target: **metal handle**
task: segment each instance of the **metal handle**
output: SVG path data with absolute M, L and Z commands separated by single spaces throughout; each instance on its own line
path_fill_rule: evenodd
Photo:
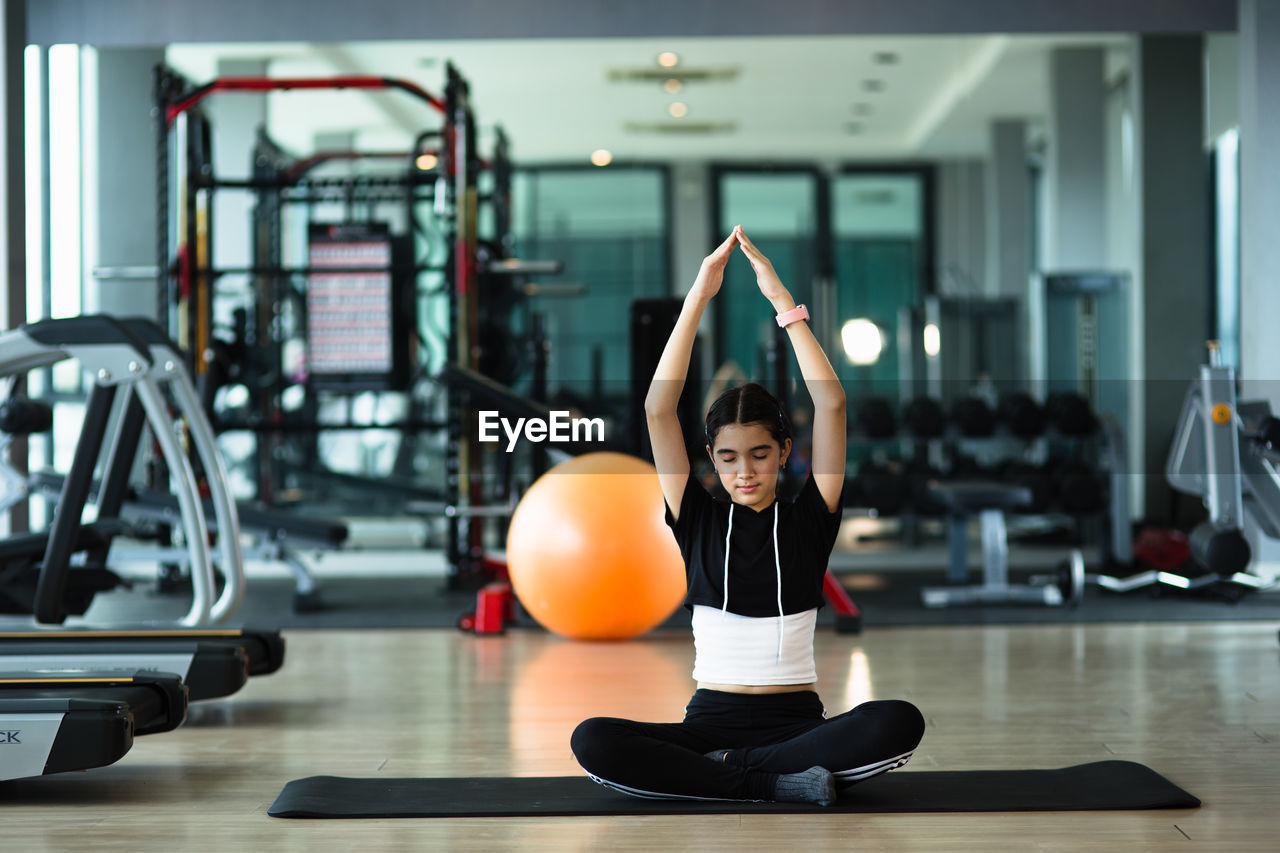
M 155 380 L 143 377 L 134 386 L 170 473 L 174 490 L 180 507 L 191 569 L 193 599 L 189 613 L 178 622 L 185 626 L 194 626 L 206 623 L 209 619 L 213 594 L 213 576 L 205 541 L 207 526 L 201 503 L 195 489 L 195 474 L 188 459 L 179 446 L 167 408 Z
M 157 357 L 157 367 L 169 381 L 179 411 L 185 420 L 197 453 L 206 472 L 218 533 L 218 542 L 221 558 L 219 562 L 225 579 L 225 585 L 221 594 L 211 607 L 209 618 L 214 623 L 224 622 L 234 614 L 242 602 L 246 584 L 243 555 L 239 535 L 240 528 L 237 509 L 228 487 L 228 476 L 211 427 L 202 410 L 198 395 L 176 353 L 153 346 L 153 355 Z

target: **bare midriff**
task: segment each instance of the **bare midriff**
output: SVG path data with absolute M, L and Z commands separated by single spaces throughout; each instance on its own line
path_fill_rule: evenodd
M 816 683 L 785 685 L 740 685 L 697 682 L 698 689 L 702 689 L 723 692 L 743 694 L 771 694 L 810 691 L 816 692 Z

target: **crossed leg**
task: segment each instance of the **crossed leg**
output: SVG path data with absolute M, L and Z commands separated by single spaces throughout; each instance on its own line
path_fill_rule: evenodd
M 780 742 L 765 745 L 727 750 L 723 756 L 724 763 L 774 773 L 794 773 L 816 765 L 825 767 L 835 775 L 838 785 L 847 786 L 906 764 L 923 737 L 925 722 L 918 709 L 911 703 L 899 700 L 878 700 L 864 703 L 845 713 L 817 723 L 807 731 Z
M 596 781 L 630 795 L 643 797 L 748 800 L 773 800 L 778 775 L 799 773 L 818 765 L 830 770 L 842 787 L 901 766 L 908 761 L 924 734 L 924 719 L 914 705 L 901 700 L 882 700 L 864 703 L 839 716 L 790 726 L 791 734 L 770 742 L 759 732 L 743 730 L 730 734 L 725 728 L 691 723 L 645 723 L 616 718 L 593 718 L 583 722 L 574 733 L 570 744 L 580 764 Z

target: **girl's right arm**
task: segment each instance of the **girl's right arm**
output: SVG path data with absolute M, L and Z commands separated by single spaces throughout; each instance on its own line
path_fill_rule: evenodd
M 687 375 L 693 345 L 703 310 L 720 288 L 726 263 L 737 243 L 736 230 L 703 261 L 698 276 L 686 297 L 679 317 L 662 353 L 645 400 L 646 419 L 656 467 L 664 496 L 673 518 L 678 518 L 681 501 L 690 470 L 683 432 L 677 416 L 677 407 Z

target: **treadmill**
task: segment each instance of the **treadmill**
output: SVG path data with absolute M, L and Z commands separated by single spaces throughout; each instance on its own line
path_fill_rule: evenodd
M 229 649 L 236 652 L 237 664 L 249 676 L 270 675 L 282 668 L 286 646 L 279 632 L 246 628 L 134 629 L 88 628 L 64 629 L 59 628 L 22 631 L 0 631 L 0 671 L 8 670 L 6 657 L 21 654 L 18 650 L 28 645 L 38 645 L 50 655 L 70 655 L 83 656 L 113 653 L 116 648 L 122 653 L 149 654 L 182 654 L 174 651 L 159 651 L 167 646 L 189 647 L 194 644 L 207 649 Z M 163 661 L 173 665 L 154 668 L 182 674 L 181 668 L 174 668 L 184 660 Z M 202 663 L 195 657 L 188 666 Z M 29 648 L 27 654 L 42 653 Z
M 218 698 L 233 694 L 243 687 L 249 676 L 249 657 L 244 646 L 231 642 L 206 642 L 195 637 L 180 637 L 168 632 L 157 632 L 157 636 L 129 636 L 131 632 L 107 631 L 76 631 L 72 632 L 0 633 L 0 672 L 20 672 L 39 675 L 88 671 L 116 671 L 133 669 L 174 673 L 187 685 L 189 701 Z
M 71 554 L 80 549 L 88 566 L 106 566 L 111 537 L 101 537 L 82 548 L 80 519 L 91 488 L 95 465 L 103 452 L 113 398 L 120 387 L 126 395 L 117 434 L 132 435 L 131 441 L 111 441 L 97 498 L 97 525 L 117 523 L 145 421 L 149 423 L 173 479 L 190 562 L 194 594 L 191 608 L 177 629 L 116 630 L 81 628 L 71 631 L 44 628 L 0 633 L 0 669 L 40 672 L 93 669 L 158 669 L 183 675 L 193 700 L 226 696 L 242 687 L 247 677 L 275 672 L 283 664 L 284 642 L 278 631 L 200 626 L 227 620 L 239 606 L 244 590 L 243 556 L 239 546 L 237 509 L 226 488 L 226 474 L 210 428 L 177 351 L 157 325 L 145 320 L 122 321 L 102 315 L 43 321 L 0 334 L 0 374 L 14 374 L 75 357 L 94 379 L 84 424 L 70 471 L 61 486 L 57 511 L 48 534 L 27 534 L 28 539 L 44 538 L 44 556 L 27 585 L 32 591 L 29 610 L 40 623 L 59 625 L 77 608 L 68 607 L 67 592 L 83 585 L 72 581 L 84 568 L 71 566 Z M 163 392 L 166 385 L 185 420 L 196 455 L 209 480 L 209 501 L 200 500 L 191 463 L 177 442 Z M 219 536 L 219 560 L 211 559 L 206 538 L 211 516 L 228 535 Z M 220 595 L 214 600 L 214 561 L 226 580 Z
M 0 333 L 0 375 L 17 376 L 75 357 L 93 379 L 79 439 L 48 533 L 31 535 L 28 550 L 43 543 L 43 558 L 29 566 L 4 565 L 6 588 L 24 585 L 35 587 L 30 610 L 41 624 L 60 624 L 68 616 L 66 591 L 76 589 L 79 569 L 70 560 L 81 544 L 82 517 L 95 468 L 104 451 L 104 439 L 110 425 L 112 407 L 119 390 L 139 403 L 123 407 L 149 422 L 183 510 L 183 531 L 191 569 L 194 601 L 180 624 L 193 626 L 222 619 L 238 605 L 243 589 L 243 567 L 234 541 L 222 543 L 221 567 L 228 583 L 216 603 L 212 601 L 214 582 L 206 541 L 206 525 L 191 463 L 177 439 L 161 382 L 162 377 L 174 391 L 180 408 L 186 410 L 177 375 L 186 376 L 179 363 L 154 364 L 147 346 L 110 316 L 87 316 L 38 322 Z M 117 453 L 108 445 L 110 456 L 104 463 L 108 473 L 98 500 L 98 522 L 119 519 L 119 493 L 126 485 L 135 452 Z M 202 435 L 197 424 L 190 434 L 209 476 L 211 496 L 223 511 L 235 512 L 226 495 L 225 477 L 216 476 L 221 464 L 211 437 Z M 104 542 L 83 552 L 86 566 L 103 565 L 113 537 L 103 537 Z
M 293 513 L 236 502 L 234 514 L 219 511 L 212 497 L 201 504 L 208 531 L 218 533 L 223 529 L 236 529 L 254 539 L 250 554 L 257 559 L 281 561 L 290 569 L 295 579 L 294 609 L 298 612 L 314 611 L 323 607 L 317 582 L 296 552 L 300 550 L 339 550 L 350 535 L 347 524 L 342 520 L 304 517 Z M 92 484 L 91 490 L 127 519 L 142 519 L 181 524 L 184 510 L 179 497 L 167 491 L 130 485 L 127 477 L 141 439 L 146 417 L 141 400 L 134 395 L 116 426 L 111 449 L 112 458 L 122 464 L 123 481 L 114 481 L 109 488 L 120 492 L 104 491 L 105 484 Z M 181 353 L 156 324 L 142 318 L 123 318 L 116 321 L 145 347 L 153 364 L 182 364 Z M 60 497 L 68 478 L 53 472 L 33 472 L 22 484 L 23 489 Z M 193 387 L 184 414 L 198 413 L 198 419 L 208 425 Z M 217 456 L 211 425 L 208 430 L 209 451 L 200 453 L 201 462 Z M 175 391 L 181 393 L 182 380 L 176 377 Z M 219 621 L 218 603 L 213 608 L 214 621 Z M 154 560 L 157 551 L 150 549 L 146 556 Z M 236 559 L 233 555 L 223 554 L 224 560 Z M 29 423 L 39 419 L 30 417 L 21 419 Z
M 4 745 L 6 760 L 0 767 L 0 781 L 24 778 L 109 765 L 123 757 L 131 748 L 134 736 L 133 723 L 127 703 L 108 699 L 61 698 L 53 699 L 6 699 L 0 693 L 0 739 Z
M 33 674 L 0 672 L 0 741 L 5 759 L 0 765 L 0 780 L 18 779 L 108 765 L 120 759 L 131 748 L 134 736 L 171 731 L 186 721 L 187 689 L 179 677 L 168 672 L 98 672 Z

